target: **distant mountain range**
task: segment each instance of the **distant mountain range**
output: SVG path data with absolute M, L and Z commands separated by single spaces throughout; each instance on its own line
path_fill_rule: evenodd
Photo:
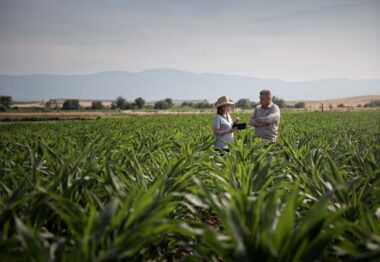
M 87 75 L 20 75 L 16 76 L 6 75 L 0 75 L 0 95 L 7 95 L 12 96 L 13 100 L 23 101 L 46 100 L 57 98 L 96 99 L 114 99 L 119 96 L 132 100 L 138 97 L 142 97 L 146 100 L 155 100 L 167 98 L 178 99 L 206 99 L 214 102 L 219 96 L 226 95 L 233 99 L 246 98 L 257 101 L 259 90 L 264 89 L 270 89 L 274 95 L 287 100 L 319 100 L 353 96 L 374 95 L 380 95 L 380 79 L 357 80 L 339 79 L 326 79 L 310 81 L 293 82 L 271 79 L 263 79 L 232 75 L 203 73 L 199 74 L 171 69 L 154 69 L 136 73 L 120 71 L 110 71 Z

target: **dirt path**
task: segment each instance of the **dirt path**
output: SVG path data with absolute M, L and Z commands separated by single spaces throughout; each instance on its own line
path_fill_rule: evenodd
M 92 118 L 100 116 L 104 116 L 107 114 L 103 112 L 3 112 L 1 113 L 0 114 L 0 118 L 30 118 L 34 117 L 39 118 L 49 117 L 47 118 L 58 117 L 65 117 L 86 118 Z

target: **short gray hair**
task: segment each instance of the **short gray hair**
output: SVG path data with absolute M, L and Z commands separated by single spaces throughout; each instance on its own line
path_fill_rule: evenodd
M 271 91 L 269 90 L 261 90 L 260 93 L 260 95 L 271 95 Z

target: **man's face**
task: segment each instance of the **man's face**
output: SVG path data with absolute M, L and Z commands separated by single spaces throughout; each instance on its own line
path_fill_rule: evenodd
M 271 101 L 271 95 L 265 94 L 264 95 L 260 95 L 260 102 L 261 106 L 265 107 L 269 106 L 269 105 Z

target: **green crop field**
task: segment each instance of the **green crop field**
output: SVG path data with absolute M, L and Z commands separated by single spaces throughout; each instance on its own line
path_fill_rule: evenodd
M 320 261 L 375 260 L 380 258 L 380 111 L 364 112 L 286 113 L 282 115 L 278 144 L 269 145 L 253 135 L 252 128 L 237 133 L 230 154 L 221 157 L 212 150 L 213 138 L 211 129 L 212 115 L 146 116 L 78 121 L 70 120 L 52 123 L 13 123 L 0 125 L 0 261 L 234 261 Z M 239 115 L 246 121 L 250 115 Z

